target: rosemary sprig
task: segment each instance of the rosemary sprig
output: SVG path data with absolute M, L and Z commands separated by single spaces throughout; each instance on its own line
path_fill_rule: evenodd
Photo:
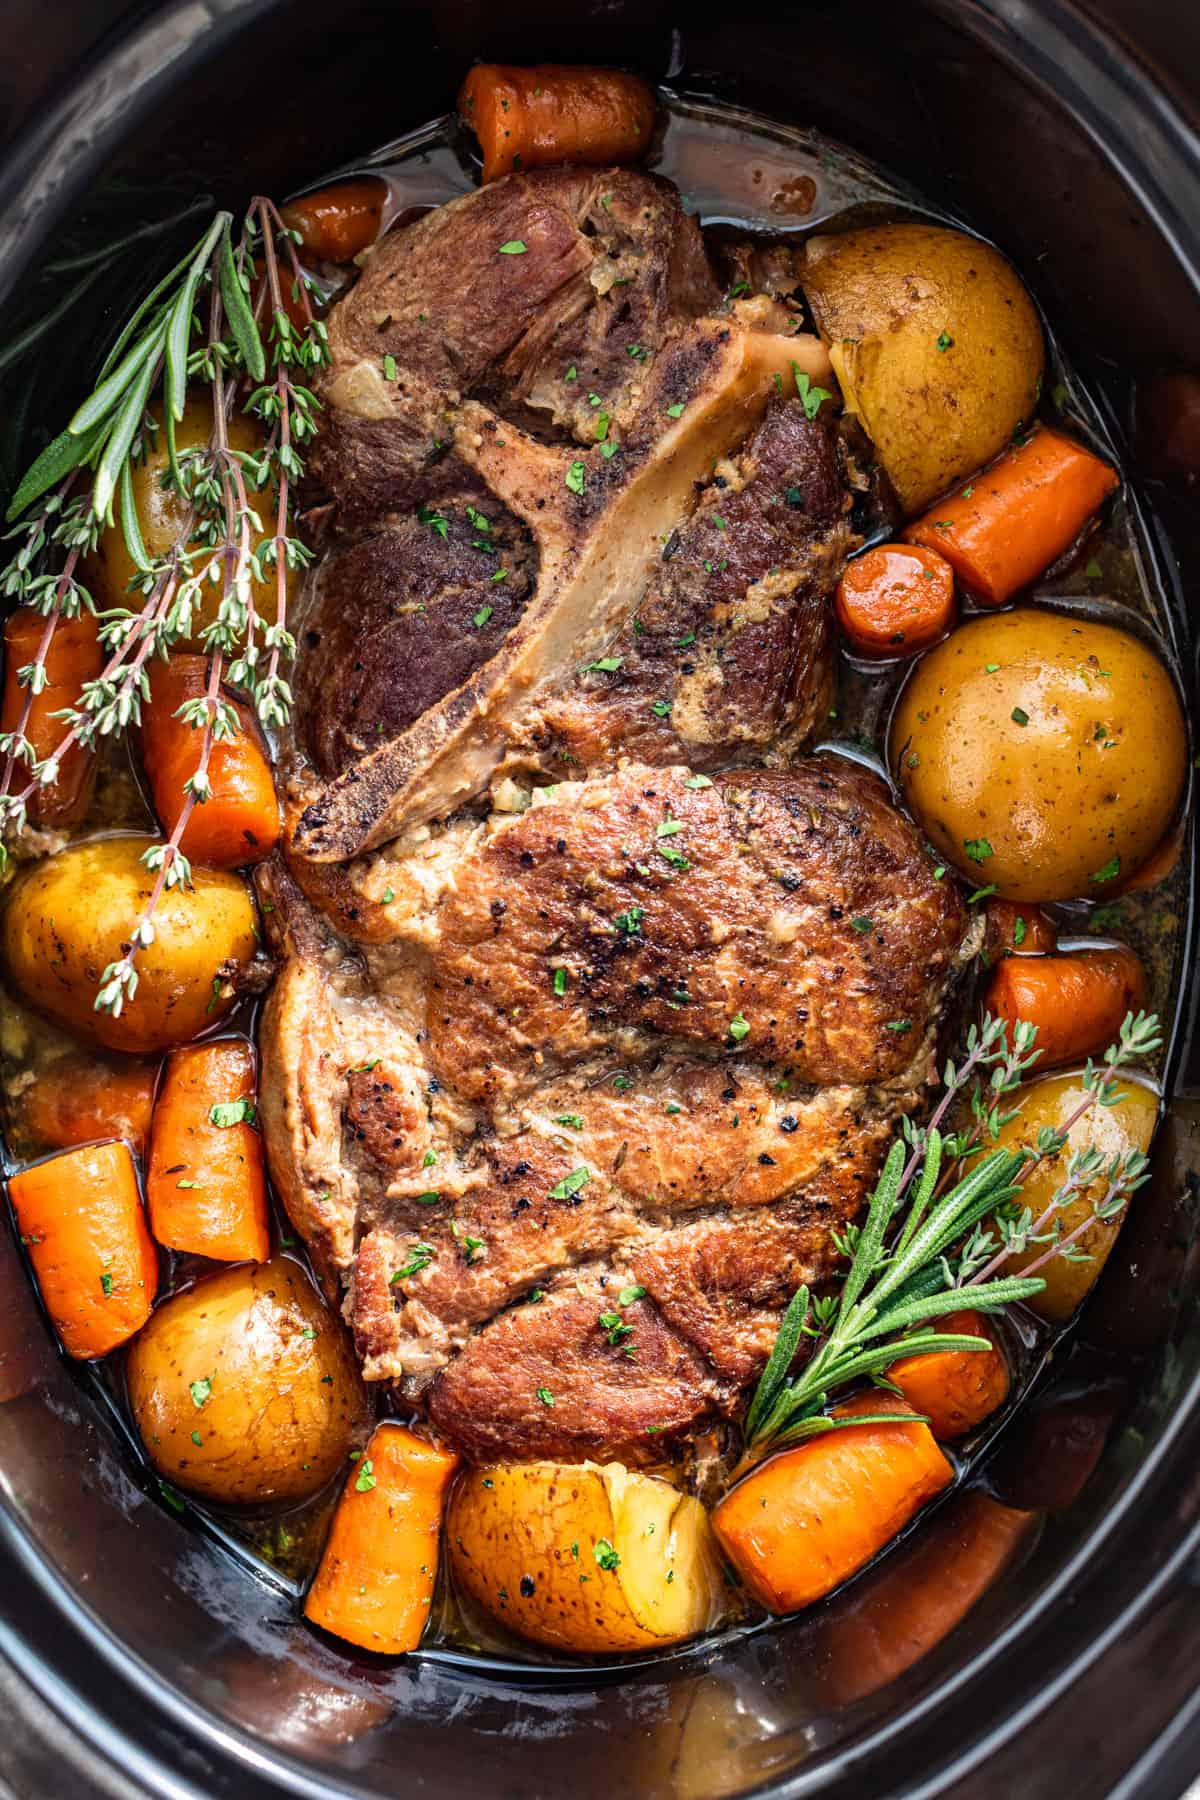
M 144 296 L 107 354 L 92 394 L 26 473 L 8 509 L 9 523 L 38 508 L 12 535 L 21 541 L 0 579 L 0 592 L 43 613 L 47 622 L 33 662 L 18 672 L 29 698 L 14 730 L 0 737 L 0 840 L 21 833 L 36 789 L 54 783 L 63 754 L 76 742 L 88 748 L 138 722 L 149 687 L 147 664 L 189 636 L 206 588 L 221 592 L 216 615 L 200 635 L 210 663 L 206 693 L 179 714 L 202 733 L 198 766 L 185 788 L 185 807 L 169 840 L 148 850 L 145 861 L 158 876 L 146 910 L 130 931 L 128 955 L 104 971 L 96 1005 L 117 1014 L 136 988 L 135 954 L 153 940 L 152 915 L 164 888 L 189 884 L 192 873 L 179 845 L 194 806 L 207 802 L 210 746 L 239 729 L 235 709 L 221 697 L 221 676 L 247 692 L 264 726 L 285 724 L 292 697 L 280 665 L 295 649 L 286 622 L 287 574 L 309 561 L 309 551 L 290 531 L 291 495 L 304 467 L 298 448 L 314 434 L 317 403 L 307 381 L 329 358 L 325 326 L 314 319 L 292 237 L 269 198 L 253 200 L 235 246 L 230 213 L 217 212 L 197 244 Z M 59 620 L 96 607 L 75 574 L 81 558 L 94 549 L 119 497 L 123 539 L 135 568 L 133 604 L 101 613 L 100 640 L 110 655 L 99 677 L 85 684 L 78 705 L 59 714 L 69 727 L 54 756 L 40 762 L 26 734 L 31 699 L 46 686 L 46 660 Z M 167 455 L 162 483 L 187 501 L 188 522 L 181 541 L 155 561 L 146 552 L 131 473 L 160 426 L 149 410 L 158 391 Z M 179 454 L 174 437 L 190 390 L 200 384 L 211 392 L 213 427 L 208 445 Z M 237 403 L 262 420 L 266 441 L 261 456 L 233 450 L 228 439 L 228 419 Z M 272 620 L 257 617 L 253 588 L 275 570 L 276 605 Z M 253 547 L 263 527 L 249 495 L 270 487 L 275 531 Z M 281 260 L 304 321 L 298 330 L 285 310 Z
M 1017 1204 L 1022 1183 L 1040 1162 L 1065 1148 L 1074 1125 L 1094 1106 L 1112 1106 L 1121 1096 L 1115 1077 L 1123 1067 L 1159 1048 L 1156 1017 L 1128 1014 L 1100 1068 L 1089 1062 L 1082 1081 L 1086 1096 L 1060 1129 L 1042 1128 L 1035 1150 L 989 1148 L 1009 1117 L 999 1109 L 1037 1057 L 1034 1027 L 1018 1024 L 1010 1048 L 1002 1022 L 989 1017 L 969 1034 L 962 1066 L 947 1064 L 944 1095 L 926 1127 L 905 1125 L 888 1153 L 862 1226 L 837 1241 L 851 1261 L 839 1294 L 816 1296 L 802 1285 L 784 1314 L 773 1350 L 744 1419 L 746 1452 L 760 1454 L 869 1417 L 832 1418 L 827 1410 L 839 1391 L 865 1379 L 878 1382 L 896 1357 L 943 1349 L 987 1350 L 989 1341 L 979 1336 L 936 1331 L 929 1322 L 968 1305 L 987 1314 L 1032 1297 L 1046 1285 L 1037 1272 L 1054 1255 L 1079 1255 L 1078 1241 L 1095 1220 L 1114 1221 L 1147 1174 L 1147 1158 L 1136 1150 L 1108 1163 L 1094 1149 L 1073 1154 L 1063 1180 L 1036 1222 Z M 1106 1187 L 1087 1218 L 1063 1238 L 1055 1215 L 1103 1173 Z M 951 1106 L 969 1087 L 972 1126 L 960 1134 L 944 1135 L 941 1128 Z M 1048 1247 L 1020 1276 L 996 1276 L 1008 1256 L 1039 1241 Z M 815 1343 L 811 1356 L 794 1376 L 791 1367 L 805 1338 Z

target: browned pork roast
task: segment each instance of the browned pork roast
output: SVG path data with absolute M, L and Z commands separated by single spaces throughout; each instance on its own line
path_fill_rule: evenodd
M 290 842 L 260 882 L 282 968 L 263 1021 L 263 1120 L 274 1179 L 328 1282 L 341 1282 L 367 1377 L 393 1380 L 471 1454 L 659 1457 L 700 1422 L 729 1412 L 762 1365 L 788 1297 L 833 1268 L 832 1230 L 858 1212 L 894 1116 L 920 1104 L 948 986 L 964 955 L 965 911 L 874 774 L 839 755 L 798 755 L 829 708 L 828 597 L 852 545 L 846 453 L 792 368 L 812 367 L 813 345 L 774 301 L 722 302 L 697 229 L 669 184 L 633 171 L 551 171 L 503 179 L 388 236 L 334 313 L 317 465 L 333 517 L 299 625 L 296 738 L 284 750 Z

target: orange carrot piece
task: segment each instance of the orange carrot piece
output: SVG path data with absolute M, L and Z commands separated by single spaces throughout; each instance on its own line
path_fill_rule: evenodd
M 378 238 L 388 186 L 381 178 L 368 176 L 334 183 L 288 202 L 281 210 L 281 216 L 287 228 L 299 232 L 303 249 L 319 259 L 340 263 L 349 262 Z
M 913 1420 L 908 1406 L 881 1391 L 860 1397 L 836 1410 L 836 1416 L 895 1414 L 895 1422 L 839 1428 L 774 1456 L 736 1485 L 712 1513 L 712 1525 L 722 1548 L 753 1596 L 771 1612 L 795 1611 L 831 1592 L 888 1543 L 925 1503 L 952 1481 L 952 1469 L 926 1424 Z
M 92 1058 L 68 1056 L 53 1063 L 21 1092 L 16 1103 L 19 1132 L 42 1149 L 62 1149 L 103 1139 L 124 1138 L 138 1156 L 143 1155 L 149 1132 L 157 1065 L 151 1062 L 108 1063 Z
M 123 1142 L 72 1149 L 25 1169 L 10 1179 L 10 1193 L 21 1237 L 28 1249 L 44 1304 L 68 1354 L 83 1360 L 101 1357 L 133 1336 L 149 1317 L 158 1281 L 158 1257 L 145 1221 L 131 1152 Z
M 841 630 L 853 649 L 865 657 L 879 658 L 912 655 L 933 645 L 950 629 L 955 617 L 954 573 L 948 562 L 933 550 L 901 544 L 884 544 L 871 549 L 849 562 L 835 592 L 835 611 Z
M 281 831 L 281 818 L 269 763 L 248 707 L 236 704 L 241 729 L 232 739 L 213 742 L 209 764 L 210 798 L 195 807 L 182 836 L 182 852 L 198 863 L 222 869 L 258 862 L 273 849 Z M 143 709 L 142 750 L 156 808 L 166 834 L 172 833 L 186 800 L 184 785 L 199 766 L 203 731 L 176 717 L 179 707 L 206 693 L 208 663 L 204 656 L 177 655 L 153 669 L 149 701 Z
M 1125 946 L 1051 956 L 1006 959 L 996 969 L 989 984 L 985 1002 L 987 1012 L 1006 1021 L 1010 1041 L 1017 1020 L 1026 1020 L 1037 1026 L 1038 1072 L 1100 1054 L 1117 1036 L 1126 1013 L 1141 1008 L 1147 989 L 1145 970 L 1136 954 Z
M 319 1566 L 305 1602 L 305 1616 L 316 1625 L 364 1649 L 395 1655 L 418 1647 L 427 1619 L 436 1582 L 443 1501 L 459 1456 L 421 1438 L 397 1423 L 377 1425 L 363 1456 L 342 1491 Z
M 1071 545 L 1083 526 L 1120 482 L 1116 470 L 1067 436 L 1043 426 L 932 508 L 904 532 L 906 540 L 938 551 L 952 566 L 963 584 L 982 601 L 998 605 L 1026 586 Z
M 53 755 L 71 727 L 54 713 L 78 703 L 84 683 L 99 676 L 105 663 L 94 617 L 85 612 L 75 619 L 59 621 L 45 658 L 47 685 L 33 697 L 25 733 L 40 762 Z M 31 796 L 27 809 L 31 823 L 65 831 L 80 823 L 90 802 L 96 766 L 96 753 L 77 744 L 65 751 L 56 780 Z M 0 709 L 0 731 L 11 732 L 17 729 L 30 691 L 19 684 L 18 671 L 34 661 L 48 621 L 35 609 L 23 607 L 12 612 L 5 625 L 5 666 L 3 700 Z
M 224 1261 L 266 1261 L 270 1253 L 268 1208 L 261 1138 L 253 1126 L 256 1079 L 254 1049 L 245 1039 L 232 1038 L 182 1047 L 171 1053 L 153 1118 L 147 1192 L 151 1228 L 157 1241 L 167 1247 Z
M 1143 864 L 1113 890 L 1115 898 L 1148 890 L 1165 882 L 1175 870 L 1181 856 L 1185 839 L 1185 824 L 1182 818 Z
M 878 1691 L 924 1657 L 955 1628 L 1027 1544 L 1038 1520 L 1036 1512 L 1008 1507 L 977 1488 L 954 1495 L 906 1550 L 839 1602 L 821 1630 L 821 1643 L 826 1655 L 831 1700 L 839 1707 Z
M 985 948 L 988 959 L 994 964 L 1003 956 L 1053 953 L 1057 946 L 1057 929 L 1053 921 L 1036 906 L 992 898 L 986 902 L 986 929 Z
M 614 69 L 546 64 L 527 67 L 480 63 L 470 70 L 457 98 L 460 117 L 474 130 L 483 151 L 483 182 L 511 172 L 555 164 L 599 166 L 637 161 L 645 153 L 653 133 L 656 105 L 653 90 L 639 77 Z
M 934 1437 L 947 1442 L 966 1434 L 1003 1405 L 1009 1395 L 1010 1381 L 1006 1357 L 978 1311 L 966 1309 L 936 1320 L 937 1331 L 984 1337 L 993 1343 L 990 1352 L 947 1349 L 904 1357 L 888 1368 L 886 1374 L 915 1411 L 927 1415 Z

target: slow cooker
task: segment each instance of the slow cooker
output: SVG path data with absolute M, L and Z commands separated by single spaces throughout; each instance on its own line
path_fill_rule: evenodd
M 883 1637 L 906 1626 L 869 1587 L 733 1643 L 697 1647 L 633 1670 L 585 1675 L 428 1655 L 396 1661 L 342 1657 L 298 1622 L 288 1596 L 231 1558 L 217 1536 L 189 1532 L 140 1486 L 114 1419 L 53 1348 L 6 1230 L 0 1237 L 0 1397 L 0 1506 L 0 1682 L 7 1722 L 0 1769 L 19 1795 L 306 1796 L 639 1794 L 693 1800 L 752 1795 L 1177 1795 L 1200 1769 L 1200 1298 L 1200 1033 L 1194 989 L 1173 1024 L 1166 1119 L 1150 1185 L 1066 1352 L 1053 1362 L 992 1453 L 1003 1492 L 1056 1496 L 1035 1548 L 943 1636 L 874 1690 L 846 1676 L 838 1626 L 869 1602 Z M 254 188 L 286 194 L 451 107 L 461 68 L 473 58 L 618 61 L 689 94 L 736 101 L 772 118 L 816 126 L 909 176 L 1009 251 L 1100 400 L 1149 522 L 1175 650 L 1196 704 L 1200 607 L 1200 433 L 1146 431 L 1200 360 L 1200 47 L 1185 8 L 1125 6 L 1107 16 L 1071 0 L 923 0 L 910 6 L 750 0 L 733 13 L 706 0 L 586 0 L 577 7 L 357 0 L 181 0 L 131 9 L 57 0 L 48 39 L 34 7 L 9 7 L 9 24 L 42 38 L 36 53 L 15 54 L 5 86 L 22 126 L 0 154 L 0 377 L 5 389 L 0 455 L 11 474 L 39 420 L 56 420 L 88 371 L 20 352 L 47 305 L 43 264 L 87 255 L 106 232 L 205 194 L 236 208 Z M 98 274 L 91 300 L 100 326 L 142 276 L 138 244 Z M 1186 902 L 1194 935 L 1195 870 Z

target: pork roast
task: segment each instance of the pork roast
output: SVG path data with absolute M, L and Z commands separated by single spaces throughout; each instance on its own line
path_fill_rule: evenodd
M 633 171 L 550 171 L 506 178 L 392 233 L 334 312 L 316 468 L 333 526 L 299 618 L 296 723 L 283 760 L 289 828 L 285 855 L 259 871 L 266 923 L 282 965 L 263 1022 L 262 1118 L 273 1177 L 326 1282 L 342 1283 L 367 1378 L 393 1381 L 471 1455 L 659 1458 L 703 1421 L 730 1414 L 768 1355 L 781 1310 L 799 1283 L 827 1278 L 837 1258 L 831 1233 L 859 1210 L 897 1115 L 916 1107 L 934 1071 L 939 1020 L 968 935 L 965 909 L 876 774 L 839 754 L 800 754 L 828 710 L 832 673 L 827 599 L 853 543 L 846 451 L 800 377 L 821 355 L 777 301 L 723 304 L 699 234 L 669 184 Z

